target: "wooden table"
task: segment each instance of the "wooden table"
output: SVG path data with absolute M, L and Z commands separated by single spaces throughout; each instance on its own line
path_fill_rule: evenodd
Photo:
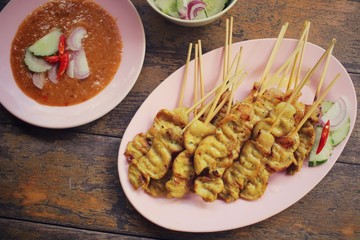
M 360 2 L 343 0 L 331 1 L 314 0 L 292 1 L 240 1 L 220 20 L 209 26 L 191 29 L 177 26 L 166 21 L 151 9 L 144 0 L 132 0 L 143 21 L 147 40 L 144 67 L 134 87 L 124 101 L 102 118 L 80 127 L 61 130 L 44 129 L 29 125 L 17 119 L 0 105 L 0 239 L 132 239 L 139 238 L 174 239 L 289 239 L 360 239 L 360 181 L 359 148 L 360 134 L 358 121 L 347 145 L 340 158 L 326 177 L 307 195 L 288 209 L 266 220 L 250 226 L 229 231 L 201 234 L 174 232 L 155 225 L 140 215 L 131 205 L 122 191 L 117 170 L 117 158 L 119 145 L 126 128 L 139 106 L 156 87 L 173 72 L 184 64 L 188 43 L 203 38 L 204 52 L 223 46 L 225 17 L 235 16 L 234 41 L 271 37 L 276 37 L 282 24 L 287 21 L 291 24 L 286 36 L 297 38 L 305 19 L 311 20 L 312 26 L 309 41 L 325 48 L 334 36 L 338 41 L 333 55 L 343 64 L 353 80 L 358 96 L 360 96 Z M 1 10 L 9 0 L 1 0 Z

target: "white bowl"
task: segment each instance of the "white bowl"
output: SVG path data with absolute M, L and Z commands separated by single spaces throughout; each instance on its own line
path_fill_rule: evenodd
M 224 9 L 220 12 L 208 18 L 201 19 L 195 20 L 185 20 L 176 18 L 168 15 L 164 13 L 155 5 L 154 0 L 147 0 L 148 3 L 156 12 L 170 21 L 178 25 L 182 26 L 191 27 L 195 27 L 204 26 L 209 24 L 217 20 L 222 16 L 230 9 L 234 6 L 237 1 L 238 0 L 232 0 L 230 4 Z

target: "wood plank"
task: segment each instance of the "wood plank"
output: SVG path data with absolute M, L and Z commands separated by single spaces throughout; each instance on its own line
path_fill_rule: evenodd
M 1 239 L 11 240 L 15 239 L 40 240 L 48 240 L 50 235 L 52 240 L 75 239 L 81 239 L 112 240 L 136 240 L 134 239 L 149 240 L 153 238 L 144 238 L 136 236 L 129 236 L 120 234 L 92 231 L 52 225 L 9 219 L 4 219 L 0 218 L 0 227 Z
M 0 193 L 0 217 L 39 222 L 84 229 L 150 237 L 209 239 L 237 238 L 241 237 L 256 238 L 267 238 L 269 234 L 281 238 L 290 237 L 301 238 L 315 236 L 326 238 L 332 238 L 359 237 L 360 213 L 357 203 L 360 164 L 345 164 L 338 162 L 330 172 L 317 187 L 297 203 L 283 212 L 267 220 L 255 225 L 236 230 L 204 235 L 173 232 L 154 225 L 145 219 L 131 206 L 120 187 L 117 170 L 117 151 L 120 139 L 115 138 L 34 128 L 22 128 L 14 126 L 0 126 Z M 283 231 L 285 225 L 288 231 Z

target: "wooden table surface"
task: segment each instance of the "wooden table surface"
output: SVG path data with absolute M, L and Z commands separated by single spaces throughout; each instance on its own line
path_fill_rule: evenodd
M 16 118 L 0 104 L 0 239 L 133 239 L 137 238 L 174 239 L 334 239 L 360 239 L 360 151 L 358 145 L 360 139 L 359 124 L 358 120 L 346 148 L 329 173 L 317 186 L 298 202 L 282 212 L 266 220 L 253 225 L 228 231 L 200 234 L 170 231 L 152 223 L 140 215 L 128 201 L 120 185 L 117 167 L 117 161 L 119 145 L 126 128 L 139 106 L 157 86 L 173 72 L 184 64 L 188 43 L 203 39 L 204 53 L 222 46 L 226 17 L 235 16 L 234 31 L 234 41 L 272 37 L 276 37 L 282 24 L 287 21 L 290 25 L 286 36 L 297 38 L 304 21 L 308 18 L 312 23 L 309 41 L 325 48 L 331 39 L 335 37 L 338 41 L 333 54 L 345 67 L 352 79 L 358 96 L 360 96 L 360 1 L 341 0 L 265 1 L 260 0 L 248 1 L 240 0 L 223 18 L 209 26 L 192 29 L 178 26 L 166 21 L 151 9 L 144 0 L 131 0 L 143 21 L 146 37 L 146 54 L 143 69 L 134 87 L 128 95 L 117 107 L 100 119 L 79 127 L 61 130 L 45 129 L 29 125 Z M 9 0 L 1 0 L 1 10 Z

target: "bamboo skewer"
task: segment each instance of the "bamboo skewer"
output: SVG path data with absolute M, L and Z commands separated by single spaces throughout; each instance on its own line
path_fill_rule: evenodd
M 218 104 L 215 110 L 210 115 L 209 113 L 209 117 L 210 121 L 209 122 L 205 121 L 206 124 L 210 123 L 211 119 L 215 118 L 214 117 L 220 110 L 225 104 L 228 101 L 230 101 L 229 97 L 230 95 L 231 94 L 227 92 L 226 94 L 225 92 L 225 96 L 224 99 L 219 103 L 221 104 Z
M 300 76 L 300 74 L 302 66 L 303 58 L 307 41 L 308 41 L 308 37 L 310 29 L 310 25 L 311 25 L 310 21 L 306 21 L 305 24 L 305 34 L 303 47 L 302 47 L 300 55 L 300 59 L 296 76 L 295 82 L 295 86 L 296 86 L 299 80 Z
M 215 101 L 214 101 L 209 113 L 210 116 L 211 114 L 215 109 L 221 96 L 222 95 L 218 95 L 215 97 Z M 239 58 L 239 54 L 237 54 L 237 57 L 236 55 L 235 59 L 232 63 L 230 69 L 231 72 L 232 70 L 233 69 L 237 59 Z M 227 77 L 224 82 L 228 82 L 229 80 L 229 75 L 227 75 Z M 220 91 L 223 92 L 225 91 L 225 88 L 224 90 L 225 84 L 221 89 Z M 239 74 L 236 74 L 231 78 L 230 79 L 236 78 Z M 208 117 L 205 122 L 209 123 L 210 121 L 210 120 Z
M 227 59 L 228 57 L 227 61 L 229 64 L 230 60 L 230 59 L 232 51 L 231 52 L 232 48 L 232 43 L 233 39 L 232 41 L 233 29 L 233 17 L 230 17 L 230 23 L 228 37 L 228 48 Z M 227 74 L 229 74 L 229 69 L 227 69 Z
M 310 79 L 310 75 L 307 75 L 307 77 L 303 79 L 303 81 L 296 87 L 287 101 L 285 106 L 278 115 L 270 128 L 269 132 L 271 132 L 276 125 L 277 125 L 280 120 L 280 119 L 285 112 L 288 107 L 293 101 L 300 91 L 305 85 L 309 80 Z M 311 71 L 310 69 L 309 72 Z
M 305 21 L 303 30 L 301 36 L 299 40 L 300 41 L 299 44 L 302 43 L 302 47 L 300 51 L 296 55 L 291 72 L 291 74 L 289 80 L 288 88 L 285 90 L 288 91 L 293 83 L 294 81 L 294 88 L 295 88 L 298 82 L 298 78 L 300 73 L 305 46 L 306 42 L 307 42 L 307 38 L 310 26 L 308 21 Z
M 314 99 L 315 101 L 320 93 L 322 86 L 324 80 L 326 75 L 329 63 L 332 53 L 334 45 L 330 48 L 330 49 L 326 59 L 325 62 L 324 68 L 321 75 L 320 80 L 320 82 L 317 88 L 317 89 Z M 335 41 L 337 40 L 332 40 Z
M 288 25 L 288 23 L 285 23 L 282 27 L 275 44 L 273 48 L 272 52 L 267 63 L 264 71 L 260 79 L 260 90 L 270 70 L 275 57 L 278 51 L 283 38 L 287 29 Z
M 277 78 L 279 74 L 285 70 L 291 63 L 294 59 L 295 57 L 299 52 L 302 46 L 302 42 L 301 44 L 299 44 L 293 52 L 288 58 L 282 65 L 274 74 L 269 82 L 271 83 L 273 79 Z M 261 89 L 259 93 L 259 97 L 260 96 L 266 91 L 267 85 L 266 87 Z M 265 85 L 264 82 L 263 85 Z
M 228 65 L 228 43 L 229 39 L 228 41 L 229 35 L 229 19 L 226 19 L 226 28 L 225 39 L 224 54 L 224 58 L 223 75 L 223 80 L 225 81 L 226 77 L 227 79 Z
M 333 49 L 335 43 L 334 40 L 333 40 L 328 48 L 323 54 L 313 68 L 306 74 L 304 79 L 299 86 L 296 87 L 294 91 L 291 95 L 287 102 L 287 104 L 277 117 L 270 129 L 271 131 L 278 123 L 278 122 L 285 111 L 285 110 L 290 103 L 291 105 L 291 103 L 295 97 L 306 83 L 317 69 L 320 64 L 324 61 L 324 58 L 328 56 L 332 50 L 332 47 Z
M 194 102 L 195 104 L 198 100 L 198 44 L 195 44 L 195 50 L 194 67 Z M 198 114 L 197 113 L 197 108 L 195 108 L 194 111 L 194 115 Z
M 237 78 L 232 78 L 227 82 L 225 81 L 221 83 L 221 84 L 213 89 L 209 92 L 201 99 L 190 108 L 186 111 L 186 114 L 189 114 L 196 108 L 205 101 L 213 94 L 216 92 L 220 91 L 223 88 L 227 88 L 233 84 L 233 83 L 236 79 Z M 237 77 L 241 74 L 237 74 L 236 77 Z
M 183 128 L 183 132 L 194 122 L 200 118 L 205 112 L 213 103 L 215 100 L 215 98 L 214 98 L 206 104 L 199 112 L 198 114 L 197 112 L 197 116 L 196 114 L 193 119 Z M 226 94 L 224 99 L 226 100 L 228 98 L 229 94 L 228 92 L 227 94 Z M 214 115 L 221 109 L 216 108 L 214 112 L 215 113 Z M 220 91 L 219 90 L 218 94 L 221 95 L 224 93 Z M 220 103 L 219 107 L 221 105 Z M 213 118 L 212 116 L 211 120 Z
M 331 89 L 336 82 L 340 77 L 341 75 L 338 73 L 328 86 L 324 92 L 313 104 L 309 110 L 296 127 L 289 135 L 291 136 L 299 131 L 303 125 L 306 121 L 311 115 L 315 110 L 319 104 L 320 104 Z
M 235 89 L 237 89 L 243 81 L 244 77 L 242 80 L 241 79 L 236 87 L 235 84 L 235 83 L 232 85 L 229 99 L 228 106 L 226 114 L 227 116 L 230 113 L 232 104 L 233 104 L 233 100 Z M 237 60 L 237 64 L 235 72 L 235 74 L 239 73 L 244 70 L 240 68 L 241 59 L 242 55 L 242 50 L 243 50 L 242 46 L 240 46 L 238 54 L 239 56 Z
M 204 96 L 204 80 L 203 69 L 202 52 L 202 45 L 201 40 L 198 40 L 199 52 L 199 62 L 200 78 L 200 98 L 202 99 Z
M 186 84 L 188 72 L 188 68 L 191 56 L 192 48 L 192 43 L 189 44 L 189 45 L 187 57 L 185 68 L 183 79 L 182 83 L 180 96 L 178 104 L 178 107 L 182 107 L 183 105 L 183 101 L 184 95 Z
M 280 80 L 277 88 L 279 89 L 282 88 L 284 80 L 288 74 L 288 73 L 290 69 L 291 65 L 290 63 L 286 68 Z M 288 81 L 289 83 L 289 80 Z

